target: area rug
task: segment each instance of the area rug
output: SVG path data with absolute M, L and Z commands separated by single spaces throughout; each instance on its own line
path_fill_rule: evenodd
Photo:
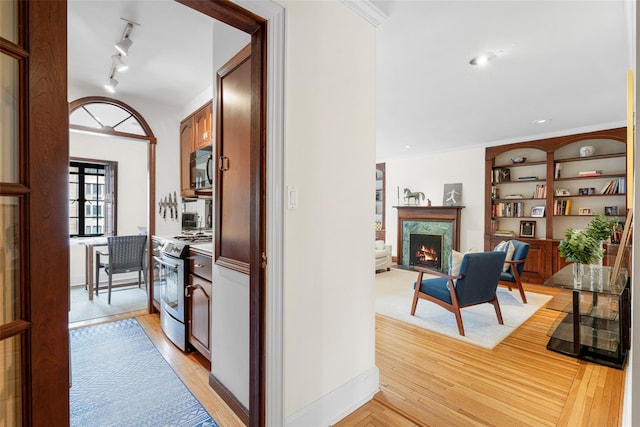
M 491 350 L 520 326 L 552 298 L 548 296 L 530 292 L 526 292 L 528 304 L 522 304 L 518 290 L 510 291 L 506 288 L 499 287 L 497 294 L 503 318 L 504 324 L 499 326 L 493 305 L 489 304 L 483 304 L 461 309 L 465 336 L 459 335 L 454 314 L 435 304 L 425 300 L 419 300 L 414 317 L 410 313 L 413 295 L 413 285 L 417 279 L 417 272 L 392 268 L 390 271 L 376 274 L 376 289 L 375 308 L 377 313 L 459 340 Z
M 99 296 L 94 296 L 93 300 L 89 300 L 87 290 L 82 286 L 73 286 L 70 291 L 70 300 L 71 308 L 69 312 L 69 322 L 71 323 L 120 314 L 138 310 L 142 310 L 147 308 L 147 293 L 145 287 L 139 288 L 136 286 L 121 288 L 116 288 L 112 290 L 112 297 L 111 304 L 108 304 L 107 291 L 101 290 Z
M 72 384 L 70 395 L 71 426 L 83 427 L 88 426 L 177 426 L 181 427 L 210 426 L 218 427 L 216 423 L 178 377 L 149 339 L 136 318 L 70 330 Z

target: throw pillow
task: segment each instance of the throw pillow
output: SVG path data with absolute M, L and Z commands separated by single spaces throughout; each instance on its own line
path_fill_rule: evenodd
M 515 250 L 514 244 L 510 241 L 501 241 L 494 249 L 494 251 L 501 251 L 506 253 L 505 261 L 511 261 Z M 503 272 L 508 272 L 510 268 L 510 264 L 505 262 L 503 268 Z
M 458 276 L 461 264 L 464 254 L 458 251 L 452 250 L 449 259 L 449 276 Z

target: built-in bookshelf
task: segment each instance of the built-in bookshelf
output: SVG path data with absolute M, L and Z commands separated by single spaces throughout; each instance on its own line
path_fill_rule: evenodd
M 627 211 L 626 200 L 626 128 L 613 129 L 486 148 L 485 201 L 485 250 L 490 250 L 499 242 L 510 237 L 526 241 L 531 245 L 525 271 L 526 280 L 541 282 L 566 264 L 557 254 L 557 245 L 568 228 L 584 228 L 595 214 L 603 214 L 623 221 Z

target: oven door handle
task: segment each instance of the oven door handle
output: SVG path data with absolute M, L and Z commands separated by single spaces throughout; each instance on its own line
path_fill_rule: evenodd
M 156 256 L 153 256 L 154 260 L 165 266 L 176 270 L 179 268 L 179 264 L 172 264 L 168 263 L 162 259 Z

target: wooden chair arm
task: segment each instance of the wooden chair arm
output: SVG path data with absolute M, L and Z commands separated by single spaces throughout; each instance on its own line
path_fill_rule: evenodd
M 505 260 L 505 264 L 506 263 L 513 265 L 521 264 L 525 262 L 527 260 L 523 259 L 521 260 L 514 261 L 512 260 Z

